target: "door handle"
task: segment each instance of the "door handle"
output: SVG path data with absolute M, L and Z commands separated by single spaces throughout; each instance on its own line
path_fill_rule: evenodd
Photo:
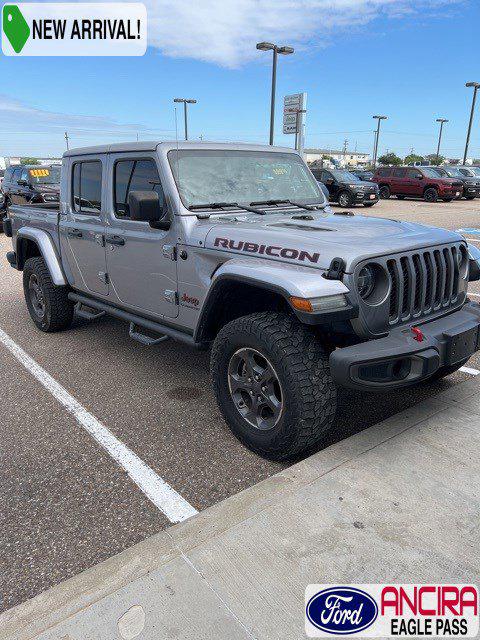
M 68 229 L 67 234 L 69 235 L 67 236 L 73 237 L 82 238 L 83 235 L 81 230 L 77 229 Z
M 113 245 L 121 246 L 125 245 L 125 240 L 123 237 L 114 235 L 115 236 L 106 236 L 105 241 L 110 244 Z

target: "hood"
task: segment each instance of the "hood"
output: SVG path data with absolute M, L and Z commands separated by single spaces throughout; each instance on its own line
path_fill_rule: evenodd
M 346 263 L 346 272 L 351 272 L 356 263 L 371 257 L 391 254 L 463 240 L 459 234 L 448 230 L 412 223 L 359 215 L 345 216 L 331 213 L 317 212 L 299 213 L 235 216 L 209 218 L 209 230 L 205 236 L 205 248 L 230 252 L 237 255 L 254 256 L 327 270 L 333 258 L 342 258 Z M 311 219 L 298 219 L 302 215 Z

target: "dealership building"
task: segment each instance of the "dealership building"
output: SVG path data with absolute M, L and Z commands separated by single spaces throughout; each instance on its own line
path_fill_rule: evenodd
M 349 151 L 314 148 L 304 148 L 304 157 L 307 162 L 311 163 L 329 158 L 333 159 L 334 163 L 343 166 L 363 167 L 371 163 L 371 158 L 370 154 L 353 151 Z

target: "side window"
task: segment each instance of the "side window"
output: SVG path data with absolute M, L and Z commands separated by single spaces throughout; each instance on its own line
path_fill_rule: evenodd
M 379 168 L 377 174 L 382 177 L 387 177 L 391 175 L 391 169 L 389 168 Z
M 409 169 L 408 171 L 407 169 L 407 177 L 411 179 L 417 179 L 423 175 L 417 170 L 413 169 Z
M 75 211 L 81 213 L 89 213 L 98 214 L 101 209 L 102 165 L 100 161 L 86 161 L 73 164 L 72 181 L 72 203 Z
M 115 216 L 123 218 L 129 218 L 130 214 L 128 204 L 128 196 L 130 191 L 154 191 L 158 193 L 161 207 L 163 205 L 164 197 L 157 168 L 154 161 L 150 159 L 140 159 L 136 160 L 122 160 L 115 163 L 114 172 L 114 192 Z
M 12 179 L 13 182 L 19 182 L 17 181 L 21 178 L 20 177 L 22 170 L 19 166 L 18 168 L 15 168 L 13 172 Z
M 25 181 L 25 182 L 29 182 L 29 178 L 28 171 L 25 169 L 22 170 L 22 171 L 19 179 Z
M 325 182 L 329 180 L 333 180 L 333 175 L 326 171 L 324 171 L 322 177 L 322 182 Z
M 404 178 L 406 175 L 406 170 L 402 168 L 395 168 L 393 172 L 394 177 L 400 178 Z

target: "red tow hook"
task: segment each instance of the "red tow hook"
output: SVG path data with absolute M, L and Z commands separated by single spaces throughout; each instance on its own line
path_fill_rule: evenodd
M 416 327 L 412 327 L 411 330 L 414 335 L 414 339 L 419 342 L 421 342 L 424 340 L 424 336 L 420 328 Z

